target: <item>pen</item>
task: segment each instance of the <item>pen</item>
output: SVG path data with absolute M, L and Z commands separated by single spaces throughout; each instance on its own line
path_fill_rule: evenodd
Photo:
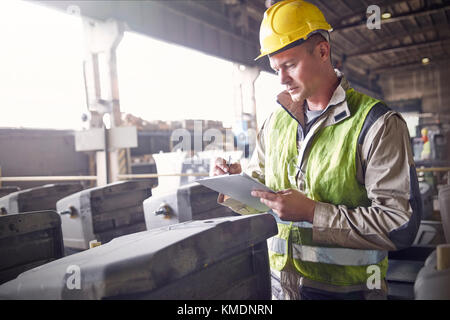
M 227 168 L 228 166 L 228 170 L 227 174 L 230 175 L 231 173 L 230 174 L 231 166 L 231 156 L 229 156 L 229 158 L 227 162 L 226 161 Z

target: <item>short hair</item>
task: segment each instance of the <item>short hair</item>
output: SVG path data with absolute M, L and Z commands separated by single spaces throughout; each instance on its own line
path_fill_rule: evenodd
M 307 45 L 307 51 L 311 54 L 312 54 L 317 44 L 318 44 L 323 41 L 328 42 L 320 33 L 316 33 L 316 34 L 311 35 L 307 40 L 305 44 Z

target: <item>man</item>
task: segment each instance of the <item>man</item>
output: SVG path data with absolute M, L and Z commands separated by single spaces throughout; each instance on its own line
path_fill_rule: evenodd
M 261 54 L 258 58 L 268 55 L 271 66 L 277 73 L 286 90 L 277 96 L 279 106 L 265 122 L 258 135 L 256 148 L 246 172 L 264 183 L 277 193 L 253 191 L 252 195 L 271 208 L 278 223 L 278 235 L 272 238 L 269 251 L 271 269 L 280 272 L 284 299 L 372 299 L 387 298 L 387 288 L 384 280 L 388 266 L 387 251 L 400 249 L 410 246 L 416 235 L 421 217 L 421 201 L 406 123 L 398 113 L 392 111 L 380 101 L 351 89 L 341 72 L 332 68 L 328 33 L 332 29 L 318 8 L 311 4 L 298 0 L 288 0 L 276 3 L 266 11 L 260 30 Z M 239 163 L 229 166 L 219 157 L 213 170 L 214 175 L 242 172 Z M 218 201 L 241 213 L 255 213 L 252 209 L 221 195 Z

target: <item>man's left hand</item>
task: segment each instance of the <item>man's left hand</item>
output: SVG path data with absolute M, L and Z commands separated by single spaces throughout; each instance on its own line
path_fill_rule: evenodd
M 261 202 L 271 208 L 279 216 L 281 220 L 294 221 L 306 221 L 313 223 L 315 205 L 315 201 L 308 198 L 301 192 L 299 190 L 291 189 L 286 189 L 275 193 L 256 190 L 251 193 L 253 197 L 259 197 Z

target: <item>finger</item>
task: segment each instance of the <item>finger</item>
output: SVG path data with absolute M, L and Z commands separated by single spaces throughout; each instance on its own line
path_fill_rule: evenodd
M 230 170 L 230 169 L 225 159 L 218 157 L 215 161 L 215 166 L 220 168 L 224 173 L 228 173 Z
M 274 193 L 260 190 L 253 190 L 251 193 L 252 196 L 267 199 L 265 200 L 275 201 L 278 199 L 278 195 Z
M 230 165 L 230 173 L 236 174 L 241 173 L 242 169 L 241 170 L 241 165 L 238 163 L 234 163 Z
M 274 210 L 279 210 L 280 208 L 280 204 L 277 202 L 269 200 L 262 198 L 260 198 L 260 202 L 264 204 L 270 208 Z
M 227 173 L 220 168 L 216 166 L 216 167 L 213 168 L 212 172 L 212 176 L 214 176 L 223 175 Z
M 227 167 L 226 160 L 222 158 L 218 157 L 220 158 L 216 158 L 215 162 L 215 166 L 221 168 L 223 170 Z

